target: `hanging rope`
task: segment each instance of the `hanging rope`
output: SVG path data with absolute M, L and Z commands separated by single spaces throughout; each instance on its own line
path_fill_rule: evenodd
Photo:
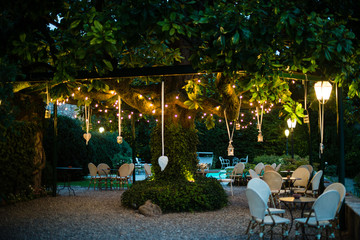
M 118 115 L 118 131 L 119 135 L 117 137 L 117 143 L 120 144 L 123 142 L 123 139 L 121 135 L 121 98 L 119 94 L 118 96 L 118 112 L 119 110 Z
M 241 110 L 242 96 L 239 96 L 239 109 L 236 123 L 235 124 L 236 129 L 239 130 L 240 130 L 240 114 Z
M 263 117 L 263 107 L 261 107 L 261 115 L 259 118 L 259 109 L 260 108 L 256 107 L 257 114 L 257 118 L 258 128 L 259 129 L 258 132 L 261 133 L 261 129 Z
M 161 90 L 161 107 L 162 111 L 161 120 L 162 124 L 161 128 L 162 140 L 162 156 L 164 156 L 164 81 L 162 81 Z
M 158 162 L 162 172 L 168 164 L 168 158 L 164 153 L 164 81 L 162 81 L 161 90 L 161 107 L 162 111 L 161 116 L 161 123 L 162 123 L 161 127 L 162 145 L 162 156 L 159 157 Z
M 233 127 L 231 135 L 230 132 L 229 126 L 226 113 L 226 108 L 224 111 L 224 115 L 226 123 L 227 129 L 229 140 L 229 144 L 233 143 L 232 142 L 234 131 L 234 127 Z
M 85 105 L 85 118 L 86 130 L 86 134 L 85 132 L 84 137 L 86 141 L 86 145 L 88 145 L 88 143 L 91 137 L 91 134 L 89 132 L 90 122 L 91 108 L 90 106 L 86 106 L 86 103 Z
M 49 86 L 47 81 L 46 86 L 46 98 L 47 96 L 46 102 L 45 117 L 46 118 L 50 118 L 51 116 L 51 114 L 49 108 L 50 97 L 49 90 Z

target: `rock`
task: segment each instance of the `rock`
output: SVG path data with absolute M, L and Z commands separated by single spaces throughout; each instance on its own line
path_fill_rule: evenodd
M 140 206 L 139 209 L 139 213 L 140 213 L 146 216 L 157 216 L 162 214 L 162 212 L 161 208 L 157 205 L 152 203 L 151 200 L 147 200 L 144 205 Z

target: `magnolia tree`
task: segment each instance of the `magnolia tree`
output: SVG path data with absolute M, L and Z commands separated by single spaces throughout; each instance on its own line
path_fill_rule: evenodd
M 305 107 L 291 95 L 290 82 L 294 80 L 301 85 L 301 80 L 329 80 L 343 87 L 350 98 L 359 97 L 359 53 L 358 31 L 354 19 L 356 14 L 347 9 L 356 9 L 353 3 L 330 1 L 227 1 L 216 0 L 210 1 L 141 1 L 120 1 L 100 0 L 96 1 L 59 1 L 50 4 L 46 0 L 41 6 L 15 1 L 8 2 L 2 13 L 3 22 L 2 33 L 7 35 L 2 45 L 3 59 L 18 67 L 19 77 L 14 86 L 16 93 L 28 92 L 44 94 L 46 85 L 50 85 L 50 94 L 53 99 L 74 101 L 92 106 L 99 102 L 112 106 L 119 95 L 125 104 L 142 113 L 159 117 L 161 113 L 161 81 L 165 82 L 165 125 L 193 132 L 195 118 L 199 112 L 207 113 L 206 122 L 209 129 L 214 126 L 214 115 L 233 120 L 237 120 L 242 95 L 242 108 L 261 106 L 266 102 L 283 106 L 283 113 L 301 123 Z M 116 74 L 124 69 L 178 65 L 190 65 L 198 73 L 156 76 L 121 77 Z M 190 165 L 183 171 L 193 171 L 196 165 L 194 142 L 184 140 L 178 147 L 191 150 L 184 158 L 190 159 Z M 29 75 L 39 72 L 49 74 L 52 78 L 32 79 Z M 155 147 L 153 153 L 153 161 L 161 155 L 160 149 Z M 169 156 L 170 162 L 176 161 L 180 156 Z M 167 136 L 171 141 L 178 137 L 173 129 L 174 137 Z M 167 141 L 166 145 L 170 148 L 175 145 Z M 160 171 L 155 163 L 155 172 Z

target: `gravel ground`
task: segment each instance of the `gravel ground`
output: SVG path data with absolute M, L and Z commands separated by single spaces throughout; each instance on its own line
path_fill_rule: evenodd
M 60 191 L 60 196 L 42 198 L 7 206 L 0 207 L 0 239 L 246 239 L 245 233 L 250 217 L 245 192 L 245 187 L 234 187 L 234 196 L 230 196 L 230 188 L 225 187 L 229 195 L 229 205 L 218 211 L 190 213 L 178 213 L 164 214 L 159 217 L 146 217 L 133 210 L 121 206 L 120 199 L 123 190 L 96 190 L 84 188 L 75 188 L 76 196 L 69 196 L 67 190 Z M 294 234 L 293 229 L 289 238 L 292 239 Z M 251 239 L 257 239 L 256 235 Z M 288 213 L 285 217 L 289 217 Z

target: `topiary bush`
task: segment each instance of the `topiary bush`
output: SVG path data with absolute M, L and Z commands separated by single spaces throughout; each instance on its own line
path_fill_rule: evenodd
M 227 196 L 221 184 L 215 178 L 208 178 L 201 176 L 197 176 L 194 182 L 190 182 L 184 179 L 177 181 L 155 180 L 146 180 L 138 182 L 135 182 L 132 188 L 123 193 L 121 199 L 122 205 L 127 207 L 136 209 L 148 200 L 150 200 L 161 208 L 163 212 L 181 212 L 206 211 L 219 209 L 227 205 Z

